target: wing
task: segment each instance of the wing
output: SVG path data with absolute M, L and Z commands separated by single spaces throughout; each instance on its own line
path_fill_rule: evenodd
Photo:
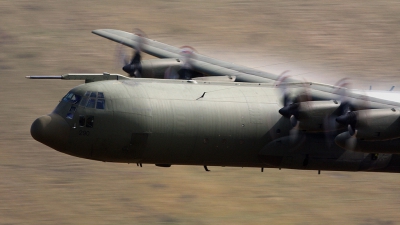
M 227 62 L 215 59 L 196 53 L 194 53 L 191 66 L 196 71 L 214 76 L 235 76 L 237 82 L 243 82 L 266 83 L 276 81 L 280 76 L 273 74 L 257 70 Z M 176 47 L 145 38 L 145 40 L 140 47 L 142 51 L 150 55 L 160 58 L 181 58 L 181 49 Z M 92 31 L 92 33 L 133 48 L 138 48 L 138 36 L 124 31 L 109 29 L 99 29 Z
M 194 70 L 213 76 L 227 76 L 236 77 L 235 82 L 269 83 L 278 81 L 281 76 L 270 73 L 223 61 L 196 53 L 195 54 L 192 60 L 192 66 Z M 309 82 L 305 83 L 302 81 L 291 78 L 287 78 L 285 82 L 298 89 L 304 89 L 305 85 L 310 91 L 309 95 L 312 95 L 312 99 L 323 100 L 339 99 L 337 92 L 342 88 L 336 86 Z M 141 42 L 140 50 L 146 53 L 159 58 L 182 58 L 181 49 L 176 47 L 165 44 L 148 38 L 143 38 L 146 40 Z M 92 33 L 108 39 L 136 49 L 139 47 L 139 36 L 124 31 L 112 29 L 100 29 L 92 31 Z M 379 98 L 375 98 L 359 92 L 346 92 L 347 97 L 351 98 L 357 102 L 362 102 L 368 99 L 369 104 L 369 108 L 382 108 L 395 106 L 399 107 L 400 103 Z M 366 103 L 358 103 L 362 105 Z

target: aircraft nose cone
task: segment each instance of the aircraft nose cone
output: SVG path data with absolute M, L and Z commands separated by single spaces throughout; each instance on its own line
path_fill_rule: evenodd
M 68 123 L 62 118 L 56 114 L 51 114 L 42 116 L 34 121 L 31 127 L 31 136 L 36 140 L 48 146 L 60 151 L 64 151 L 66 147 L 69 135 L 69 131 L 70 129 Z

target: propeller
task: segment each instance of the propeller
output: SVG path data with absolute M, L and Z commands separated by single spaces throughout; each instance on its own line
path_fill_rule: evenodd
M 350 102 L 348 98 L 348 92 L 350 84 L 347 78 L 345 78 L 337 82 L 341 85 L 336 85 L 340 87 L 339 91 L 338 92 L 342 101 L 341 108 L 340 110 L 341 114 L 336 117 L 335 121 L 338 123 L 346 126 L 350 136 L 356 136 L 357 132 L 356 126 L 357 122 L 357 113 L 354 112 L 358 110 L 369 108 L 367 105 L 364 105 L 368 102 L 368 98 L 367 95 L 362 95 L 367 99 L 359 99 L 362 101 L 358 101 L 358 105 L 350 104 Z
M 348 78 L 344 78 L 340 80 L 334 85 L 337 87 L 335 91 L 333 92 L 339 96 L 337 100 L 341 103 L 338 110 L 338 115 L 342 115 L 348 112 L 353 109 L 349 101 L 348 95 L 348 91 L 351 87 L 351 83 L 350 83 Z
M 304 110 L 308 110 L 314 107 L 312 104 L 317 104 L 316 107 L 321 104 L 314 103 L 309 92 L 309 85 L 305 80 L 302 84 L 302 88 L 298 86 L 294 86 L 295 89 L 288 91 L 288 86 L 285 82 L 289 76 L 284 75 L 288 72 L 286 70 L 277 81 L 279 81 L 278 85 L 281 90 L 283 98 L 283 107 L 278 111 L 281 115 L 289 119 L 292 128 L 290 131 L 291 140 L 297 140 L 300 126 L 300 113 Z M 333 100 L 335 104 L 339 104 L 334 111 L 327 110 L 322 123 L 322 128 L 325 135 L 328 147 L 331 147 L 334 142 L 334 138 L 344 122 L 340 123 L 342 117 L 355 108 L 350 104 L 348 96 L 348 88 L 349 84 L 348 79 L 342 79 L 334 85 L 338 88 L 334 92 L 338 97 Z M 345 124 L 346 126 L 350 124 L 349 129 L 350 134 L 354 135 L 355 131 L 355 125 L 354 120 Z
M 193 61 L 191 60 L 194 58 L 194 54 L 196 51 L 193 47 L 189 46 L 183 46 L 179 49 L 181 49 L 180 55 L 182 56 L 181 58 L 183 65 L 179 70 L 173 69 L 175 68 L 169 67 L 167 68 L 164 74 L 164 79 L 177 79 L 190 80 L 195 77 L 199 77 L 199 74 L 192 69 L 192 65 Z
M 310 94 L 309 93 L 307 82 L 302 83 L 303 88 L 302 88 L 295 84 L 288 85 L 285 81 L 288 80 L 285 71 L 278 80 L 277 86 L 281 91 L 282 95 L 283 107 L 278 111 L 281 115 L 289 119 L 292 128 L 290 131 L 290 138 L 292 142 L 298 143 L 300 139 L 298 137 L 301 129 L 309 129 L 306 124 L 301 125 L 299 121 L 306 120 L 304 121 L 310 120 L 312 113 L 309 116 L 308 113 L 312 111 L 315 106 L 316 112 L 317 113 L 325 112 L 325 115 L 318 114 L 323 118 L 322 129 L 325 135 L 328 147 L 331 147 L 338 136 L 340 136 L 340 140 L 344 138 L 343 134 L 348 138 L 348 144 L 346 141 L 346 144 L 349 148 L 357 145 L 357 120 L 358 114 L 357 110 L 370 108 L 368 106 L 368 99 L 352 98 L 349 97 L 350 84 L 349 79 L 346 78 L 342 79 L 335 84 L 336 89 L 333 93 L 338 97 L 332 102 L 339 105 L 333 106 L 328 104 L 326 109 L 332 109 L 330 110 L 323 110 L 318 112 L 319 107 L 324 107 L 324 102 L 313 102 Z M 347 128 L 347 132 L 343 133 L 338 135 L 338 131 L 342 130 Z M 303 113 L 306 113 L 305 116 L 303 119 Z M 289 90 L 290 86 L 294 87 Z M 361 95 L 367 98 L 366 95 Z
M 357 118 L 356 114 L 352 111 L 348 112 L 347 113 L 336 118 L 336 122 L 337 122 L 340 124 L 347 125 L 348 131 L 350 135 L 351 136 L 355 136 L 357 132 L 356 128 Z
M 340 123 L 338 123 L 336 119 L 341 116 L 344 115 L 349 112 L 353 109 L 349 101 L 348 95 L 348 91 L 350 88 L 351 84 L 348 78 L 344 78 L 335 83 L 336 88 L 333 93 L 337 95 L 337 98 L 333 100 L 336 102 L 340 102 L 340 104 L 336 111 L 332 114 L 328 115 L 326 115 L 323 126 L 324 126 L 324 131 L 327 145 L 329 148 L 334 144 L 334 140 L 336 136 L 339 129 L 342 129 Z
M 344 114 L 339 116 L 336 118 L 336 122 L 345 126 L 346 124 L 349 135 L 352 136 L 356 137 L 357 133 L 357 118 L 358 113 L 356 113 L 356 109 L 357 110 L 354 106 L 350 106 L 348 112 Z M 364 105 L 365 106 L 357 107 L 360 109 L 364 109 L 369 108 Z M 363 100 L 363 102 L 367 102 L 367 100 Z
M 339 142 L 345 140 L 345 149 L 353 150 L 357 144 L 357 126 L 358 114 L 357 110 L 367 109 L 369 108 L 368 103 L 368 99 L 367 95 L 361 95 L 365 99 L 359 99 L 355 102 L 351 103 L 348 97 L 349 83 L 348 83 L 345 78 L 340 81 L 343 84 L 341 89 L 339 92 L 343 101 L 340 111 L 342 113 L 336 117 L 335 121 L 339 124 L 346 126 L 348 132 L 341 133 L 337 135 L 334 139 L 336 143 L 340 146 Z
M 143 46 L 146 42 L 147 36 L 142 30 L 138 29 L 134 29 L 135 36 L 133 36 L 132 40 L 137 43 L 133 49 L 133 54 L 129 57 L 124 52 L 122 47 L 124 44 L 122 42 L 117 50 L 117 58 L 118 58 L 123 71 L 124 71 L 131 77 L 143 77 L 142 69 L 146 69 L 148 66 L 148 64 L 142 64 L 142 52 Z M 182 68 L 178 68 L 175 66 L 170 66 L 165 69 L 164 74 L 164 79 L 179 79 L 190 80 L 195 77 L 203 76 L 204 75 L 194 70 L 192 65 L 196 50 L 190 46 L 181 46 L 180 56 L 181 55 L 180 59 L 183 65 Z M 157 65 L 160 66 L 160 64 L 152 65 L 150 63 L 150 67 L 153 66 L 157 67 Z
M 122 42 L 119 48 L 119 58 L 123 65 L 122 69 L 131 77 L 141 77 L 142 68 L 141 63 L 142 56 L 141 55 L 143 45 L 145 42 L 145 38 L 147 38 L 147 35 L 141 30 L 136 28 L 133 33 L 136 35 L 133 39 L 137 44 L 133 51 L 132 55 L 129 60 L 126 55 L 122 50 Z
M 282 72 L 279 76 L 275 84 L 275 86 L 279 88 L 283 97 L 283 106 L 291 105 L 289 104 L 292 103 L 289 92 L 288 92 L 287 88 L 286 81 L 290 76 L 291 75 L 286 75 L 289 71 L 290 70 L 285 70 L 287 71 Z
M 294 127 L 296 126 L 298 122 L 300 106 L 299 102 L 310 102 L 312 99 L 309 93 L 308 86 L 306 81 L 304 81 L 300 87 L 301 91 L 297 91 L 297 93 L 293 93 L 289 91 L 288 92 L 287 84 L 284 83 L 285 81 L 288 77 L 287 76 L 281 80 L 278 79 L 280 83 L 275 86 L 278 86 L 281 90 L 281 92 L 283 96 L 283 107 L 279 111 L 280 114 L 285 117 L 290 119 L 292 126 Z M 281 74 L 284 75 L 287 71 Z
M 283 107 L 278 111 L 283 117 L 289 118 L 292 128 L 289 133 L 290 133 L 290 139 L 292 143 L 299 141 L 299 118 L 300 102 L 311 101 L 311 97 L 309 94 L 308 86 L 306 81 L 303 82 L 302 87 L 302 91 L 295 93 L 291 92 L 288 87 L 288 83 L 286 82 L 290 76 L 286 74 L 290 71 L 284 71 L 277 80 L 276 86 L 280 89 L 283 97 Z
M 164 75 L 164 79 L 179 79 L 179 75 L 180 76 L 177 71 L 173 68 L 172 67 L 168 67 L 165 72 Z
M 194 70 L 193 71 L 193 66 L 192 66 L 194 55 L 196 51 L 193 47 L 189 46 L 183 46 L 179 49 L 181 49 L 181 52 L 180 53 L 182 57 L 183 64 L 182 68 L 178 71 L 179 77 L 181 79 L 187 80 L 191 80 L 194 77 L 196 77 L 196 74 Z

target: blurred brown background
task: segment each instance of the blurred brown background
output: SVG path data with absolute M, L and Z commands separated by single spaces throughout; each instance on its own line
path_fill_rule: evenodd
M 400 43 L 400 2 L 396 0 L 368 1 L 321 0 L 299 1 L 286 0 L 256 1 L 223 0 L 219 1 L 163 1 L 159 0 L 139 1 L 43 1 L 1 0 L 0 6 L 0 224 L 240 224 L 400 224 L 400 174 L 329 172 L 305 171 L 268 169 L 262 174 L 258 168 L 211 167 L 207 174 L 202 167 L 174 166 L 165 169 L 145 164 L 142 169 L 134 165 L 105 163 L 75 158 L 55 151 L 33 140 L 29 132 L 31 123 L 39 116 L 50 112 L 66 92 L 81 82 L 26 80 L 25 75 L 59 75 L 70 72 L 107 72 L 123 73 L 115 61 L 116 44 L 90 33 L 92 29 L 109 28 L 131 31 L 137 27 L 145 31 L 150 38 L 176 46 L 191 45 L 202 54 L 278 74 L 285 70 L 304 79 L 332 84 L 344 77 L 352 78 L 354 87 L 387 90 L 393 85 L 399 85 Z

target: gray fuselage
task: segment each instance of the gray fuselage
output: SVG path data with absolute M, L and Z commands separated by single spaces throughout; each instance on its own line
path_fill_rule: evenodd
M 301 132 L 295 143 L 290 140 L 291 126 L 288 118 L 284 118 L 278 112 L 282 105 L 282 93 L 272 84 L 222 83 L 141 79 L 134 80 L 93 82 L 74 87 L 63 99 L 51 114 L 39 118 L 32 124 L 31 133 L 35 139 L 61 152 L 79 157 L 101 161 L 131 163 L 145 163 L 163 165 L 196 165 L 287 168 L 300 169 L 361 171 L 380 171 L 395 172 L 399 169 L 397 165 L 397 155 L 381 154 L 375 159 L 369 154 L 343 150 L 333 143 L 328 143 L 324 133 L 311 133 Z

